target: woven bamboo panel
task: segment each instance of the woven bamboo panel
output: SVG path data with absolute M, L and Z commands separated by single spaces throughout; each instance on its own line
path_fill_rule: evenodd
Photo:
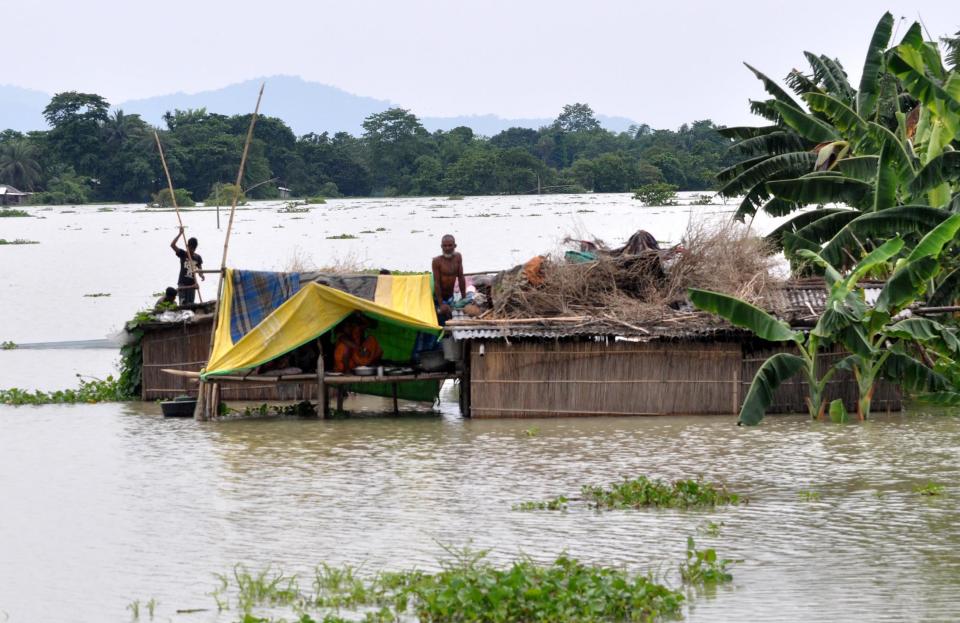
M 739 404 L 741 354 L 740 345 L 733 343 L 650 343 L 574 341 L 513 342 L 496 341 L 484 342 L 482 356 L 479 341 L 471 342 L 470 415 L 478 418 L 576 416 L 699 414 L 733 414 Z
M 194 323 L 154 326 L 147 329 L 142 340 L 143 371 L 141 399 L 146 400 L 168 399 L 183 395 L 196 396 L 198 385 L 195 380 L 163 373 L 162 368 L 198 371 L 205 365 L 209 354 L 211 325 L 211 320 L 202 320 Z M 316 384 L 304 383 L 272 384 L 221 384 L 221 400 L 276 401 L 297 401 L 316 397 Z

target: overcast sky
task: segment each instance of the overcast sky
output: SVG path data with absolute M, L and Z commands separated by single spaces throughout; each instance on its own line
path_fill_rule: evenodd
M 762 89 L 741 63 L 745 61 L 780 79 L 794 66 L 805 67 L 804 49 L 840 58 L 853 80 L 858 80 L 867 44 L 882 11 L 890 9 L 898 19 L 898 33 L 919 16 L 934 37 L 960 31 L 960 10 L 949 0 L 800 2 L 762 1 L 659 0 L 655 2 L 616 0 L 442 0 L 299 0 L 248 1 L 170 0 L 146 3 L 135 0 L 40 0 L 32 3 L 3 0 L 0 4 L 10 21 L 2 36 L 8 59 L 0 70 L 0 83 L 52 92 L 76 90 L 101 94 L 113 103 L 179 91 L 198 92 L 261 76 L 288 74 L 401 104 L 422 117 L 493 113 L 507 117 L 554 117 L 565 103 L 588 102 L 597 113 L 625 116 L 656 127 L 673 128 L 684 122 L 706 118 L 729 125 L 754 122 L 747 112 L 747 98 L 762 96 Z

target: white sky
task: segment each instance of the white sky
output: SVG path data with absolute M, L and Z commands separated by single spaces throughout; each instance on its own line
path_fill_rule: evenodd
M 508 117 L 554 117 L 565 103 L 588 102 L 597 113 L 625 116 L 660 129 L 705 117 L 729 125 L 756 122 L 747 111 L 747 98 L 763 96 L 761 87 L 741 63 L 746 61 L 779 80 L 794 66 L 806 67 L 802 52 L 808 50 L 839 58 L 856 84 L 869 38 L 884 9 L 912 21 L 920 16 L 934 37 L 960 31 L 960 12 L 952 0 L 885 1 L 837 0 L 830 2 L 659 0 L 655 2 L 616 0 L 336 0 L 230 0 L 165 0 L 157 3 L 134 0 L 0 0 L 0 13 L 13 20 L 2 36 L 8 59 L 0 69 L 0 83 L 51 92 L 71 90 L 99 93 L 113 103 L 179 91 L 198 92 L 261 76 L 288 74 L 401 104 L 422 117 L 493 113 Z M 901 36 L 907 23 L 897 23 Z

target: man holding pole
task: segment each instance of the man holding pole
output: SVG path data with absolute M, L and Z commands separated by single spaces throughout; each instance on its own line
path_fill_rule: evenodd
M 185 237 L 183 226 L 180 226 L 178 234 L 170 244 L 170 246 L 180 260 L 180 270 L 177 285 L 180 305 L 193 304 L 198 287 L 196 280 L 197 274 L 202 279 L 206 279 L 202 273 L 202 257 L 196 253 L 198 242 L 196 238 L 190 238 L 187 242 L 187 249 L 183 250 L 177 246 L 177 242 L 181 237 Z

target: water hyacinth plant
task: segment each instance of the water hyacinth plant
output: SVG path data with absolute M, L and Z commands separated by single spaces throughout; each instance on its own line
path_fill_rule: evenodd
M 720 505 L 735 505 L 741 503 L 741 496 L 728 491 L 724 486 L 703 481 L 701 478 L 680 480 L 670 483 L 644 476 L 632 479 L 625 479 L 607 486 L 589 485 L 582 486 L 580 499 L 561 496 L 545 501 L 529 501 L 512 506 L 513 510 L 527 511 L 538 510 L 567 510 L 569 501 L 584 501 L 591 508 L 604 510 L 621 509 L 634 509 L 647 507 L 668 508 L 683 508 L 712 507 Z
M 312 591 L 301 589 L 296 577 L 270 570 L 254 573 L 239 565 L 232 574 L 218 575 L 220 584 L 213 593 L 221 610 L 236 606 L 245 622 L 272 622 L 253 613 L 257 608 L 291 608 L 301 623 L 356 620 L 386 622 L 413 620 L 438 623 L 471 621 L 495 623 L 530 622 L 572 623 L 598 623 L 612 621 L 648 621 L 679 615 L 686 595 L 654 581 L 650 575 L 629 572 L 623 569 L 583 563 L 563 554 L 547 565 L 523 558 L 501 569 L 486 561 L 486 551 L 450 550 L 454 559 L 441 563 L 441 571 L 434 573 L 419 571 L 383 572 L 363 578 L 355 567 L 335 567 L 324 564 L 317 567 Z M 693 587 L 709 582 L 732 561 L 717 560 L 714 550 L 703 550 L 701 561 L 684 581 Z M 341 610 L 349 610 L 349 616 L 342 616 Z

